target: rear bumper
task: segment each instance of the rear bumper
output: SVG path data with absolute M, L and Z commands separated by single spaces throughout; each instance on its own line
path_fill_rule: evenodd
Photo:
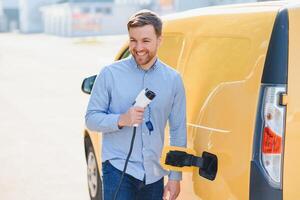
M 282 190 L 276 189 L 275 189 L 269 185 L 267 181 L 265 179 L 263 174 L 260 170 L 254 160 L 251 163 L 250 186 L 250 200 L 282 200 L 283 198 L 283 194 Z

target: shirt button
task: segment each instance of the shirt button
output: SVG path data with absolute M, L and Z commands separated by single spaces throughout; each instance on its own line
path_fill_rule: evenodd
M 145 151 L 145 148 L 142 148 L 143 151 Z

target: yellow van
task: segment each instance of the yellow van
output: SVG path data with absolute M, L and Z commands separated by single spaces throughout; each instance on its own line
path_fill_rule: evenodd
M 187 96 L 188 148 L 192 150 L 194 155 L 203 158 L 203 151 L 213 156 L 208 165 L 199 168 L 194 166 L 181 168 L 190 168 L 190 172 L 184 172 L 179 200 L 207 200 L 236 199 L 243 200 L 247 199 L 256 200 L 295 200 L 300 199 L 300 190 L 298 189 L 300 181 L 300 159 L 298 159 L 300 144 L 300 2 L 283 2 L 270 2 L 201 8 L 171 15 L 164 18 L 163 43 L 158 56 L 165 62 L 179 71 L 183 78 Z M 88 182 L 91 200 L 101 199 L 101 159 L 99 155 L 101 144 L 101 134 L 85 129 L 84 134 L 84 141 L 88 170 Z M 95 75 L 84 80 L 81 90 L 90 94 Z M 121 59 L 129 55 L 127 43 L 120 51 L 115 59 Z

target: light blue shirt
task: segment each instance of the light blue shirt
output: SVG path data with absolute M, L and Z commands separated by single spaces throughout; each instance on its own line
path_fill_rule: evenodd
M 120 130 L 118 126 L 118 121 L 120 114 L 125 113 L 132 105 L 140 91 L 145 88 L 152 90 L 157 95 L 145 110 L 143 123 L 138 126 L 134 143 L 133 150 L 127 168 L 126 173 L 140 180 L 145 180 L 147 185 L 156 182 L 164 176 L 169 174 L 169 179 L 174 180 L 182 180 L 182 173 L 172 171 L 169 173 L 160 166 L 160 159 L 164 143 L 164 132 L 167 121 L 169 121 L 170 133 L 170 146 L 186 147 L 186 103 L 185 92 L 182 80 L 178 72 L 157 59 L 156 63 L 147 72 L 139 67 L 132 56 L 116 62 L 108 66 L 104 67 L 96 79 L 92 91 L 85 118 L 87 128 L 93 131 L 102 132 L 102 162 L 109 160 L 114 167 L 122 171 L 128 154 L 133 131 L 133 127 L 124 127 Z M 150 132 L 145 123 L 150 120 L 153 125 L 154 130 Z

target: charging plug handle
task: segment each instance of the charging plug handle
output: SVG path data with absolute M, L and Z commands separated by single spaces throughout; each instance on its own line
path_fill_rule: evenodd
M 191 166 L 195 166 L 201 168 L 202 168 L 203 164 L 203 159 L 200 157 L 195 156 L 191 154 L 189 154 L 183 151 L 169 151 L 167 154 L 165 164 L 177 167 Z

